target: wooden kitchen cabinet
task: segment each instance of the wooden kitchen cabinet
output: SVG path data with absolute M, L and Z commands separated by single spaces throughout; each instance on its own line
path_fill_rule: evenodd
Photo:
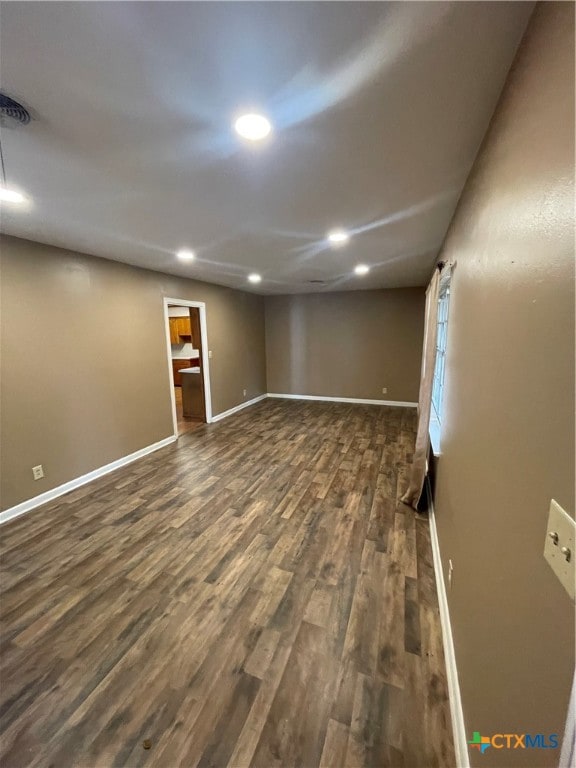
M 183 416 L 186 418 L 200 419 L 205 422 L 205 405 L 203 381 L 202 375 L 199 371 L 198 373 L 185 373 L 181 374 L 182 382 L 182 398 Z
M 179 318 L 169 317 L 170 344 L 176 344 L 180 343 L 178 332 L 178 328 L 175 321 Z
M 189 317 L 176 317 L 179 337 L 184 341 L 190 342 L 192 337 L 191 332 L 191 322 Z
M 172 365 L 174 381 L 174 386 L 181 386 L 182 382 L 182 378 L 179 372 L 179 370 L 183 368 L 187 368 L 192 366 L 192 359 L 172 359 Z
M 173 344 L 180 344 L 188 342 L 191 342 L 192 338 L 190 317 L 169 317 L 170 343 Z

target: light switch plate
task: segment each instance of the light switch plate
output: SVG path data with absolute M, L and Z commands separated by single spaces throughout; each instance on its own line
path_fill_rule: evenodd
M 574 601 L 576 588 L 576 523 L 560 506 L 555 500 L 551 499 L 544 551 L 544 556 L 561 583 Z M 568 549 L 570 554 L 568 560 L 566 554 Z

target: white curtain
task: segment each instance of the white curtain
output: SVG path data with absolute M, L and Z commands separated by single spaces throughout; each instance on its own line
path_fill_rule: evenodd
M 430 442 L 429 437 L 429 427 L 434 373 L 436 357 L 437 325 L 438 303 L 440 284 L 440 275 L 441 269 L 439 265 L 435 270 L 431 281 L 426 292 L 425 326 L 418 409 L 418 423 L 415 447 L 408 487 L 400 500 L 416 509 L 422 494 L 426 473 L 426 468 Z

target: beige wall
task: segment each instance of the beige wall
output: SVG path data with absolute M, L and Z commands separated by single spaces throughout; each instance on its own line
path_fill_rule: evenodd
M 467 731 L 484 733 L 563 733 L 574 666 L 574 606 L 542 557 L 550 498 L 554 498 L 574 516 L 574 234 L 573 225 L 574 137 L 574 6 L 570 3 L 543 3 L 536 10 L 487 137 L 463 196 L 440 258 L 456 260 L 451 293 L 446 380 L 446 417 L 436 481 L 435 504 L 444 569 L 450 557 L 455 567 L 449 600 Z M 559 750 L 498 750 L 490 748 L 484 756 L 472 755 L 473 766 L 557 766 Z
M 206 302 L 209 348 L 214 352 L 210 364 L 213 415 L 265 392 L 264 306 L 262 297 L 209 284 L 173 277 L 14 238 L 1 238 L 2 315 L 1 344 L 2 365 L 1 386 L 1 508 L 7 508 L 173 434 L 163 303 L 163 296 Z M 31 466 L 43 463 L 46 477 L 33 482 Z
M 417 402 L 418 395 L 423 329 L 424 289 L 414 288 L 266 297 L 266 350 L 268 391 L 274 393 L 330 396 Z M 382 387 L 387 387 L 387 394 L 382 393 Z

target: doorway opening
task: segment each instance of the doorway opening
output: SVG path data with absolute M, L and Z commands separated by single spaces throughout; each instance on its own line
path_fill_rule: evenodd
M 174 428 L 174 434 L 179 437 L 190 432 L 204 424 L 211 422 L 211 403 L 205 304 L 201 302 L 164 298 L 164 314 L 167 342 L 169 375 Z

